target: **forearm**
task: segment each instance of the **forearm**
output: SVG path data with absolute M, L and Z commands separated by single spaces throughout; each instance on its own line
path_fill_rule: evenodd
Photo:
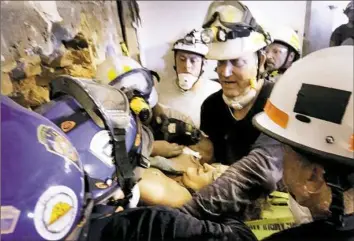
M 192 200 L 182 207 L 181 210 L 194 216 L 200 218 L 206 218 L 214 216 L 219 216 L 223 213 L 232 213 L 236 215 L 241 214 L 243 207 L 263 195 L 270 194 L 276 187 L 276 183 L 282 178 L 282 168 L 283 148 L 281 144 L 273 140 L 264 146 L 260 145 L 255 147 L 249 154 L 237 162 L 230 166 L 228 170 L 212 184 L 206 187 L 194 195 Z M 261 143 L 266 139 L 266 143 L 268 137 L 261 136 Z

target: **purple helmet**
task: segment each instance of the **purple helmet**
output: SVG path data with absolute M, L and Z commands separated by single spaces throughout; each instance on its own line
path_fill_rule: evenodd
M 68 237 L 81 220 L 85 204 L 85 186 L 83 168 L 78 154 L 70 139 L 55 125 L 47 119 L 22 107 L 7 97 L 1 96 L 1 138 L 2 142 L 1 151 L 2 166 L 1 171 L 1 240 L 62 240 Z
M 142 150 L 141 131 L 141 127 L 138 119 L 129 112 L 129 105 L 123 93 L 111 87 L 95 83 L 91 80 L 80 78 L 75 78 L 68 76 L 61 76 L 53 81 L 52 89 L 56 92 L 52 101 L 43 105 L 35 111 L 49 119 L 64 131 L 70 139 L 76 148 L 80 156 L 85 172 L 89 176 L 88 180 L 93 198 L 96 204 L 103 204 L 112 197 L 115 193 L 121 189 L 119 181 L 115 178 L 117 166 L 115 164 L 115 157 L 128 154 L 126 164 L 131 164 L 133 168 L 137 165 L 135 162 L 145 161 L 139 156 Z M 96 108 L 105 109 L 101 112 L 107 112 L 117 110 L 121 111 L 116 119 L 125 121 L 125 131 L 123 148 L 116 152 L 113 143 L 112 130 L 102 121 L 103 117 Z M 66 83 L 71 86 L 65 90 Z M 145 163 L 137 163 L 143 166 Z M 128 112 L 124 113 L 127 108 Z M 85 100 L 83 96 L 87 97 Z M 58 95 L 64 93 L 64 95 Z

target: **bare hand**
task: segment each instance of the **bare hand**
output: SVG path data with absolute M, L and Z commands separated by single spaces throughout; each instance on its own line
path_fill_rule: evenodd
M 170 143 L 166 141 L 154 141 L 151 156 L 160 156 L 168 158 L 174 157 L 179 155 L 182 154 L 182 153 L 184 146 L 179 145 L 175 143 Z

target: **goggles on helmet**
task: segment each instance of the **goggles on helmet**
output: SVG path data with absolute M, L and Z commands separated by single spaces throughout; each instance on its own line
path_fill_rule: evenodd
M 208 44 L 216 40 L 218 42 L 225 42 L 228 40 L 230 40 L 238 38 L 249 37 L 253 31 L 257 31 L 255 29 L 249 26 L 240 25 L 236 25 L 238 26 L 230 30 L 227 30 L 219 26 L 204 29 L 201 33 L 201 38 L 203 42 L 203 43 Z M 258 29 L 258 32 L 260 32 L 265 36 L 266 40 L 271 40 L 270 34 L 263 31 L 259 31 Z

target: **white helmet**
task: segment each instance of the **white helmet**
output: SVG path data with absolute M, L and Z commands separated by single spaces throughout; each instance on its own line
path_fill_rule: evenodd
M 119 56 L 117 61 L 120 65 L 116 78 L 108 84 L 117 88 L 122 89 L 122 88 L 139 91 L 143 95 L 146 97 L 149 103 L 150 107 L 154 107 L 158 101 L 158 95 L 156 90 L 154 86 L 154 75 L 159 81 L 159 78 L 156 72 L 147 69 L 142 67 L 138 62 L 131 58 L 126 56 Z
M 208 48 L 206 44 L 204 44 L 201 40 L 201 32 L 198 30 L 194 29 L 183 38 L 176 41 L 173 46 L 173 51 L 180 50 L 187 51 L 193 53 L 198 54 L 204 57 L 208 52 Z
M 209 59 L 218 60 L 228 60 L 237 58 L 246 53 L 254 53 L 268 45 L 272 42 L 270 35 L 267 33 L 258 25 L 247 7 L 236 1 L 238 7 L 231 5 L 219 5 L 214 9 L 214 13 L 211 17 L 211 19 L 204 24 L 204 27 L 208 27 L 202 33 L 202 41 L 209 44 L 209 51 L 206 57 Z
M 275 42 L 279 42 L 279 43 L 284 45 L 293 49 L 297 55 L 297 58 L 295 59 L 298 59 L 301 53 L 300 46 L 300 42 L 298 34 L 292 29 L 289 27 L 278 27 L 271 31 L 270 32 L 270 33 Z
M 338 163 L 342 163 L 354 167 L 353 138 L 353 57 L 354 46 L 339 46 L 319 50 L 310 54 L 296 62 L 287 70 L 274 87 L 263 112 L 254 117 L 253 122 L 256 127 L 266 134 L 298 149 Z
M 205 19 L 203 24 L 203 28 L 209 28 L 213 23 L 218 22 L 225 27 L 232 26 L 236 23 L 247 25 L 253 27 L 257 27 L 256 21 L 247 6 L 238 1 L 215 1 L 208 7 L 208 12 Z

